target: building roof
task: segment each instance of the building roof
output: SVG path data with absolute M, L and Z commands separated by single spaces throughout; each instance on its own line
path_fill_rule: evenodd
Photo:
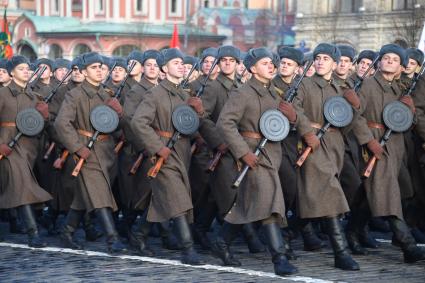
M 85 34 L 89 35 L 100 34 L 104 35 L 131 34 L 141 34 L 162 37 L 170 37 L 173 32 L 173 25 L 169 24 L 162 25 L 139 22 L 128 22 L 124 23 L 120 22 L 111 22 L 101 21 L 83 22 L 79 19 L 74 17 L 44 16 L 36 16 L 25 12 L 24 17 L 28 18 L 34 25 L 37 33 L 46 36 L 50 35 L 59 36 L 57 35 L 78 34 L 82 35 Z M 189 36 L 198 36 L 219 39 L 224 39 L 224 36 L 219 36 L 210 32 L 192 27 L 187 27 L 184 25 L 178 25 L 180 35 L 184 35 L 187 29 Z

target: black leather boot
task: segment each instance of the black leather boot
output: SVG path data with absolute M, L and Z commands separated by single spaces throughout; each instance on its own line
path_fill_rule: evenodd
M 101 231 L 97 230 L 94 224 L 91 216 L 90 213 L 85 213 L 83 217 L 83 228 L 85 232 L 85 237 L 86 241 L 95 242 L 95 241 L 103 236 L 103 234 Z
M 173 219 L 173 223 L 176 234 L 176 236 L 179 241 L 182 248 L 182 257 L 181 261 L 185 264 L 196 265 L 202 265 L 203 263 L 198 254 L 195 250 L 193 246 L 193 241 L 189 224 L 187 220 L 186 215 L 182 215 Z
M 159 233 L 161 237 L 162 241 L 162 247 L 169 250 L 180 250 L 183 248 L 182 247 L 178 240 L 171 231 L 170 226 L 170 221 L 166 221 L 161 223 L 157 223 L 157 227 L 159 228 Z
M 304 247 L 304 251 L 314 251 L 319 250 L 324 247 L 324 244 L 321 239 L 317 236 L 312 224 L 309 220 L 305 225 L 301 225 L 300 227 L 300 231 L 303 239 Z
M 242 226 L 242 228 L 243 234 L 246 241 L 247 242 L 250 253 L 258 253 L 265 252 L 265 247 L 259 238 L 256 230 L 253 223 L 247 223 Z
M 324 225 L 334 252 L 335 262 L 335 267 L 344 270 L 359 270 L 360 268 L 358 264 L 351 256 L 348 252 L 346 248 L 346 240 L 340 223 L 337 217 L 333 217 L 331 218 L 324 218 L 322 222 Z
M 60 235 L 60 237 L 62 244 L 65 248 L 76 249 L 83 249 L 83 245 L 75 241 L 74 242 L 73 236 L 79 225 L 79 224 L 85 213 L 86 212 L 82 210 L 78 210 L 70 209 L 68 212 L 65 225 Z
M 102 223 L 105 231 L 107 235 L 107 240 L 108 248 L 109 252 L 114 253 L 122 253 L 127 251 L 127 249 L 120 239 L 114 223 L 113 216 L 110 208 L 102 208 L 96 209 L 96 213 L 98 218 Z
M 285 243 L 281 234 L 280 229 L 276 223 L 271 223 L 263 225 L 265 234 L 267 241 L 268 248 L 271 254 L 274 267 L 275 274 L 282 276 L 294 274 L 298 272 L 298 269 L 290 263 L 285 255 Z
M 204 206 L 197 211 L 199 212 L 195 219 L 195 222 L 193 226 L 194 238 L 195 242 L 199 244 L 203 250 L 211 250 L 211 242 L 207 234 L 217 213 L 217 207 L 215 202 L 206 202 Z
M 409 263 L 413 263 L 418 261 L 425 260 L 425 250 L 422 248 L 417 246 L 416 242 L 411 233 L 409 228 L 406 223 L 402 220 L 393 216 L 388 218 L 389 225 L 394 234 L 394 237 L 400 245 L 403 252 L 404 258 L 404 262 Z
M 139 223 L 134 223 L 132 227 L 128 233 L 128 238 L 130 245 L 131 246 L 137 250 L 140 255 L 145 256 L 153 256 L 154 252 L 151 250 L 147 244 L 147 240 L 152 224 L 152 223 L 147 222 L 146 218 L 144 216 Z
M 12 209 L 8 209 L 8 214 L 9 228 L 9 232 L 15 234 L 25 234 L 25 229 L 22 224 L 19 220 L 18 213 L 16 209 L 14 208 L 10 208 Z
M 224 222 L 216 239 L 211 243 L 211 249 L 216 256 L 220 258 L 225 266 L 240 266 L 241 262 L 234 258 L 233 254 L 230 250 L 230 246 L 232 242 L 239 234 L 242 229 L 242 225 L 231 224 L 225 221 Z
M 369 224 L 370 230 L 376 231 L 384 233 L 392 232 L 389 226 L 389 223 L 381 217 L 373 217 L 369 220 Z
M 348 244 L 348 245 L 351 250 L 353 254 L 360 255 L 367 255 L 368 251 L 363 247 L 359 240 L 359 232 L 360 230 L 364 230 L 367 225 L 367 221 L 361 221 L 362 219 L 360 213 L 360 211 L 356 211 L 354 208 L 348 221 L 346 229 L 346 237 Z
M 43 241 L 39 235 L 39 233 L 34 213 L 32 209 L 31 205 L 24 205 L 19 207 L 19 211 L 22 218 L 25 224 L 26 229 L 28 236 L 28 245 L 31 247 L 39 248 L 44 247 L 47 245 L 45 241 Z

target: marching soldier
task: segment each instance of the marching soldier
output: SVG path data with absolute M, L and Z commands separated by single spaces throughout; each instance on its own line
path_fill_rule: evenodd
M 7 86 L 12 80 L 12 79 L 8 73 L 7 70 L 7 59 L 0 59 L 0 88 L 3 87 Z
M 195 265 L 202 264 L 194 248 L 189 223 L 193 221 L 192 206 L 188 173 L 190 158 L 190 139 L 186 136 L 181 136 L 172 149 L 167 147 L 168 140 L 173 136 L 174 129 L 171 118 L 173 111 L 177 106 L 188 103 L 200 116 L 204 112 L 201 99 L 193 97 L 189 98 L 189 94 L 180 88 L 179 84 L 184 75 L 183 54 L 176 48 L 164 50 L 159 64 L 167 77 L 156 87 L 151 89 L 138 107 L 131 122 L 131 127 L 137 140 L 147 152 L 149 156 L 160 157 L 164 159 L 164 163 L 156 178 L 151 180 L 152 193 L 146 219 L 150 222 L 161 222 L 172 220 L 176 235 L 182 247 L 182 263 Z
M 252 169 L 248 171 L 244 181 L 239 189 L 235 201 L 230 206 L 224 217 L 224 223 L 221 229 L 220 234 L 214 243 L 213 250 L 223 261 L 225 265 L 240 265 L 239 261 L 230 253 L 229 246 L 240 230 L 242 225 L 257 222 L 262 224 L 276 274 L 281 275 L 295 274 L 298 269 L 289 263 L 285 255 L 285 244 L 279 228 L 285 221 L 285 206 L 278 173 L 279 166 L 282 155 L 281 150 L 281 144 L 270 142 L 266 144 L 262 154 L 258 158 L 253 152 L 263 136 L 259 132 L 259 119 L 266 110 L 278 108 L 281 100 L 271 83 L 275 67 L 273 63 L 273 54 L 263 47 L 249 50 L 243 63 L 254 76 L 242 87 L 233 90 L 222 110 L 217 123 L 217 127 L 223 138 L 223 142 L 228 145 L 230 153 L 237 161 L 241 160 Z M 293 115 L 290 120 L 295 119 Z
M 359 265 L 355 262 L 347 251 L 345 236 L 338 218 L 342 214 L 349 211 L 348 204 L 338 178 L 343 167 L 344 145 L 343 136 L 340 129 L 331 127 L 320 141 L 315 132 L 324 125 L 323 106 L 326 98 L 342 95 L 342 90 L 332 82 L 332 72 L 336 69 L 340 56 L 340 51 L 336 46 L 322 42 L 313 51 L 314 64 L 316 72 L 310 79 L 303 80 L 294 101 L 297 116 L 295 124 L 299 133 L 307 145 L 311 147 L 313 152 L 298 171 L 297 185 L 299 217 L 305 219 L 320 218 L 324 228 L 330 240 L 334 253 L 335 267 L 345 270 L 359 270 Z M 351 95 L 347 99 L 354 109 L 358 108 L 360 103 L 356 95 Z
M 119 238 L 113 221 L 112 212 L 118 209 L 113 196 L 111 188 L 115 177 L 113 167 L 116 162 L 116 156 L 114 152 L 115 143 L 110 135 L 99 135 L 92 151 L 87 146 L 88 142 L 95 132 L 90 122 L 90 114 L 94 107 L 105 104 L 112 108 L 121 118 L 123 113 L 122 108 L 117 99 L 111 98 L 101 85 L 102 77 L 101 68 L 103 61 L 99 54 L 92 52 L 83 55 L 79 67 L 85 79 L 81 85 L 68 92 L 62 104 L 55 122 L 55 129 L 60 134 L 60 141 L 71 154 L 75 154 L 86 161 L 78 177 L 78 188 L 75 192 L 73 201 L 66 220 L 66 224 L 62 233 L 62 239 L 68 239 L 69 246 L 80 247 L 77 243 L 73 243 L 72 236 L 85 212 L 95 211 L 98 218 L 102 223 L 107 236 L 108 248 L 110 252 L 122 252 L 126 250 Z
M 60 82 L 66 74 L 71 67 L 71 65 L 70 67 L 71 61 L 61 58 L 59 58 L 55 60 L 53 64 L 53 70 L 52 68 L 53 74 L 53 78 L 51 84 L 52 88 L 55 88 Z
M 7 70 L 13 81 L 7 86 L 0 89 L 0 153 L 3 157 L 0 161 L 0 169 L 1 173 L 0 182 L 0 208 L 4 209 L 17 208 L 24 222 L 28 237 L 28 245 L 32 247 L 42 247 L 47 244 L 40 238 L 34 213 L 32 209 L 32 205 L 39 205 L 51 199 L 51 197 L 44 189 L 39 186 L 32 170 L 38 153 L 39 143 L 38 137 L 22 136 L 13 149 L 9 147 L 8 143 L 15 137 L 18 131 L 15 122 L 17 114 L 21 111 L 28 108 L 36 108 L 41 114 L 46 121 L 49 115 L 48 111 L 48 107 L 46 103 L 39 101 L 39 94 L 36 94 L 26 88 L 29 78 L 29 62 L 25 57 L 17 55 L 11 58 L 7 63 Z
M 372 155 L 378 159 L 370 176 L 364 182 L 364 190 L 359 190 L 357 206 L 365 205 L 370 207 L 372 216 L 382 216 L 387 218 L 395 239 L 400 245 L 403 252 L 405 263 L 414 262 L 425 259 L 425 251 L 418 247 L 408 227 L 403 219 L 400 191 L 398 176 L 404 153 L 403 133 L 393 133 L 384 148 L 379 141 L 387 128 L 383 125 L 382 113 L 385 106 L 394 101 L 399 100 L 414 111 L 414 105 L 411 97 L 403 96 L 398 86 L 394 80 L 406 55 L 404 50 L 400 46 L 393 44 L 389 44 L 382 47 L 379 54 L 380 58 L 379 70 L 374 77 L 366 80 L 362 85 L 360 92 L 361 103 L 360 116 L 355 123 L 353 130 L 360 144 L 366 146 Z

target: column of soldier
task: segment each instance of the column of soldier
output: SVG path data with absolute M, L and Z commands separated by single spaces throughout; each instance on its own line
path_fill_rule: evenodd
M 12 233 L 27 233 L 30 247 L 43 247 L 47 242 L 40 235 L 38 226 L 44 226 L 50 235 L 59 235 L 63 247 L 82 250 L 82 243 L 73 236 L 81 224 L 87 241 L 95 241 L 103 235 L 94 225 L 98 220 L 106 236 L 107 247 L 111 253 L 124 253 L 130 248 L 142 255 L 155 255 L 147 243 L 154 230 L 162 238 L 163 248 L 179 250 L 182 263 L 196 265 L 203 264 L 194 247 L 194 240 L 205 250 L 209 250 L 229 267 L 242 265 L 229 248 L 236 237 L 243 236 L 251 254 L 269 251 L 276 275 L 289 275 L 298 272 L 292 261 L 298 258 L 290 247 L 292 239 L 301 234 L 305 250 L 315 252 L 327 244 L 333 249 L 335 267 L 345 270 L 360 270 L 352 255 L 365 256 L 380 243 L 369 234 L 369 223 L 377 223 L 393 233 L 392 244 L 400 247 L 407 264 L 425 259 L 425 252 L 416 242 L 424 243 L 425 188 L 423 181 L 425 126 L 425 79 L 421 67 L 425 57 L 420 50 L 412 48 L 406 50 L 395 44 L 383 45 L 379 52 L 364 50 L 358 54 L 350 46 L 321 43 L 309 55 L 290 47 L 281 47 L 276 54 L 264 48 L 253 48 L 246 53 L 233 46 L 205 49 L 200 58 L 185 55 L 177 49 L 134 51 L 125 58 L 109 58 L 94 52 L 83 54 L 70 61 L 40 59 L 33 64 L 20 54 L 0 63 L 0 208 L 6 212 Z M 59 214 L 66 215 L 63 227 L 56 227 Z M 213 225 L 219 226 L 217 235 L 210 234 Z

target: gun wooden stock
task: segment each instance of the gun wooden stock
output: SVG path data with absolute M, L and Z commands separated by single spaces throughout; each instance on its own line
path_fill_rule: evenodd
M 2 160 L 4 156 L 2 155 L 0 155 L 0 160 Z
M 43 160 L 48 160 L 50 156 L 50 155 L 54 148 L 56 144 L 54 143 L 56 142 L 52 142 L 49 147 L 45 154 L 44 153 Z
M 124 139 L 120 140 L 117 144 L 114 149 L 115 154 L 118 154 L 121 150 L 122 149 L 124 144 L 124 140 L 122 140 Z
M 192 143 L 191 150 L 191 154 L 192 156 L 195 152 L 197 148 L 197 146 L 195 142 L 193 145 Z
M 135 175 L 140 166 L 142 162 L 144 157 L 143 153 L 140 153 L 138 157 L 132 166 L 129 172 L 130 175 Z
M 214 156 L 212 160 L 209 163 L 207 170 L 207 172 L 214 172 L 216 167 L 218 164 L 222 156 L 222 152 L 218 151 Z
M 147 175 L 151 178 L 156 178 L 156 177 L 162 166 L 164 162 L 164 158 L 162 157 L 161 157 L 156 161 L 155 165 L 150 168 Z
M 69 152 L 68 150 L 64 150 L 61 155 L 60 158 L 56 159 L 53 165 L 54 168 L 60 170 L 62 169 L 65 162 L 69 154 Z
M 311 153 L 312 149 L 309 145 L 303 152 L 302 154 L 297 161 L 296 164 L 299 167 L 301 167 L 307 158 L 310 153 Z
M 370 177 L 371 174 L 375 164 L 377 160 L 377 157 L 375 156 L 373 156 L 368 162 L 365 170 L 363 174 L 364 177 L 366 178 Z
M 80 158 L 77 164 L 72 173 L 72 176 L 76 177 L 78 176 L 81 169 L 84 163 L 85 159 L 81 158 Z

